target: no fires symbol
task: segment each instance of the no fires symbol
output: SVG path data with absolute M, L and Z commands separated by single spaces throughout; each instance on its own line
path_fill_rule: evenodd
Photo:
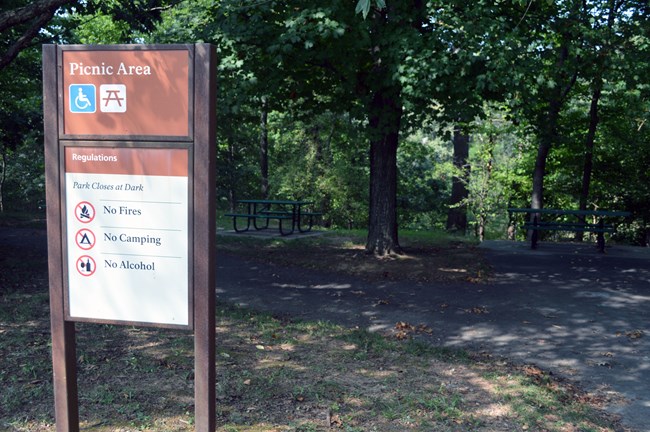
M 95 210 L 94 206 L 90 203 L 86 201 L 82 201 L 76 205 L 75 210 L 75 216 L 79 222 L 86 224 L 91 222 L 95 217 Z

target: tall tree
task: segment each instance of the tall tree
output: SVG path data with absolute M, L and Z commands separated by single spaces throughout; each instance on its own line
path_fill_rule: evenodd
M 401 132 L 440 112 L 433 108 L 435 98 L 444 105 L 467 106 L 478 111 L 481 105 L 479 97 L 457 92 L 463 100 L 456 101 L 453 90 L 459 87 L 476 87 L 481 74 L 485 75 L 486 64 L 481 45 L 492 11 L 483 15 L 483 4 L 469 8 L 462 2 L 427 2 L 420 0 L 389 2 L 364 0 L 357 2 L 358 16 L 347 1 L 312 1 L 244 3 L 232 0 L 224 0 L 216 12 L 215 33 L 226 34 L 236 45 L 244 66 L 256 77 L 259 94 L 271 94 L 274 101 L 282 101 L 286 109 L 296 109 L 308 114 L 314 108 L 350 113 L 367 124 L 370 172 L 367 252 L 382 255 L 400 252 L 397 221 L 397 153 Z M 468 79 L 458 86 L 458 76 Z M 472 26 L 466 25 L 466 19 L 475 19 Z
M 584 41 L 580 19 L 582 0 L 564 0 L 555 2 L 516 2 L 520 6 L 512 12 L 503 11 L 510 23 L 511 29 L 508 39 L 513 45 L 504 49 L 506 62 L 500 65 L 510 79 L 510 102 L 515 118 L 532 126 L 537 139 L 537 148 L 534 167 L 532 174 L 532 192 L 530 200 L 531 208 L 542 208 L 544 204 L 544 184 L 549 153 L 552 148 L 561 144 L 561 117 L 577 80 L 582 63 L 581 52 Z
M 400 16 L 391 9 L 385 8 L 373 12 L 369 32 L 372 65 L 368 75 L 371 79 L 367 80 L 368 94 L 367 110 L 369 122 L 370 150 L 370 183 L 368 236 L 365 251 L 381 255 L 401 252 L 398 237 L 397 212 L 397 152 L 403 112 L 402 91 L 401 83 L 394 78 L 401 61 L 399 48 L 389 36 L 408 23 L 399 21 Z
M 553 2 L 530 3 L 521 18 L 511 17 L 517 24 L 513 31 L 519 43 L 516 57 L 511 63 L 511 76 L 521 76 L 513 100 L 522 115 L 519 119 L 527 121 L 534 129 L 538 144 L 532 180 L 531 208 L 542 208 L 545 203 L 544 187 L 549 155 L 553 148 L 561 149 L 566 143 L 571 131 L 582 130 L 584 137 L 583 145 L 585 157 L 579 175 L 583 180 L 581 188 L 574 193 L 581 207 L 586 206 L 591 180 L 594 147 L 599 119 L 598 110 L 612 62 L 611 56 L 624 50 L 632 35 L 627 28 L 631 22 L 643 19 L 643 11 L 647 9 L 647 2 L 620 0 L 564 0 Z M 579 125 L 562 123 L 572 99 L 582 96 L 579 88 L 584 82 L 589 83 L 589 118 L 587 124 Z
M 531 208 L 538 209 L 543 208 L 544 198 L 544 177 L 546 173 L 546 163 L 551 148 L 559 143 L 560 135 L 559 130 L 560 115 L 570 93 L 574 86 L 578 76 L 579 68 L 577 62 L 579 58 L 574 45 L 578 36 L 573 26 L 569 24 L 575 17 L 571 16 L 575 10 L 575 5 L 569 12 L 569 20 L 559 19 L 560 24 L 557 29 L 557 33 L 553 39 L 555 42 L 549 52 L 551 60 L 547 63 L 549 72 L 547 86 L 541 112 L 539 111 L 535 120 L 538 127 L 538 147 L 532 184 Z
M 579 197 L 579 210 L 585 210 L 588 205 L 594 162 L 594 155 L 596 148 L 597 130 L 601 119 L 599 113 L 601 101 L 606 82 L 615 82 L 621 79 L 620 74 L 614 72 L 630 57 L 635 57 L 629 51 L 630 39 L 638 36 L 635 26 L 630 24 L 635 22 L 640 17 L 639 13 L 643 10 L 644 6 L 634 1 L 611 0 L 589 2 L 585 2 L 583 6 L 583 24 L 585 28 L 586 44 L 585 55 L 590 60 L 584 71 L 585 79 L 589 81 L 590 99 L 588 118 L 588 125 L 584 147 L 584 160 L 582 172 L 582 181 Z M 581 241 L 584 233 L 576 233 L 576 240 Z

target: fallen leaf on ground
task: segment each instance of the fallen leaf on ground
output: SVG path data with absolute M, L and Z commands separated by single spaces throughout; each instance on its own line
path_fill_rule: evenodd
M 470 309 L 465 309 L 465 312 L 475 314 L 487 314 L 490 312 L 484 307 L 474 306 L 476 307 L 468 308 Z
M 641 330 L 633 330 L 625 333 L 626 336 L 630 339 L 638 339 L 644 336 L 644 332 Z
M 395 336 L 398 340 L 403 340 L 409 338 L 410 334 L 424 333 L 428 334 L 432 334 L 433 330 L 425 324 L 420 324 L 416 326 L 407 322 L 400 321 L 395 324 L 395 329 L 398 330 Z

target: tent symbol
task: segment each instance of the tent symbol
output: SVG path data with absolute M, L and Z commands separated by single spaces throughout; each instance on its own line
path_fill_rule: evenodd
M 87 250 L 91 249 L 95 245 L 96 239 L 94 233 L 90 230 L 86 229 L 82 229 L 77 232 L 75 237 L 76 241 L 78 247 L 82 249 Z

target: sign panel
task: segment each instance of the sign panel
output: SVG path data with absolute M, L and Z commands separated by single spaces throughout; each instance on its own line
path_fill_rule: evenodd
M 188 190 L 189 150 L 174 148 L 139 148 L 65 147 L 65 179 L 66 197 L 68 284 L 67 315 L 73 319 L 88 319 L 174 325 L 189 325 L 190 297 L 188 282 L 188 219 L 189 197 Z
M 63 135 L 106 136 L 150 136 L 187 137 L 191 136 L 190 123 L 190 56 L 187 50 L 66 50 L 62 54 L 61 64 L 63 84 Z

